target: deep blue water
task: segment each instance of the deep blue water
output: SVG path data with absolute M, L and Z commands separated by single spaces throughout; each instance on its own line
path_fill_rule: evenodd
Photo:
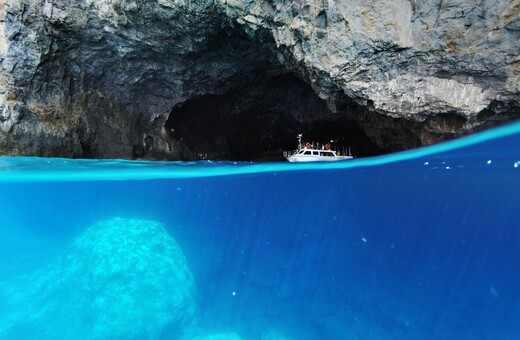
M 116 217 L 151 220 L 163 223 L 182 251 L 194 279 L 195 312 L 185 333 L 204 335 L 232 332 L 244 339 L 512 339 L 520 337 L 520 122 L 505 127 L 437 146 L 376 158 L 330 163 L 295 164 L 201 163 L 157 163 L 116 161 L 97 161 L 4 157 L 0 158 L 0 283 L 0 297 L 25 294 L 24 286 L 2 292 L 11 283 L 29 276 L 32 283 L 94 223 Z M 1 332 L 17 321 L 9 317 L 11 310 L 0 303 L 0 337 L 15 338 L 24 332 Z M 161 338 L 181 338 L 179 327 L 167 326 L 160 329 Z M 40 306 L 34 313 L 44 314 L 39 320 L 56 317 Z M 33 327 L 30 320 L 23 320 L 17 328 Z M 86 327 L 82 331 L 86 339 L 92 331 Z M 231 335 L 217 339 L 235 339 Z M 44 295 L 46 286 L 38 289 Z

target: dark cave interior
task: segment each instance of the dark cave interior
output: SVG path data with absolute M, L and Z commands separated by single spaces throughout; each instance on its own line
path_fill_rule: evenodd
M 165 126 L 172 140 L 182 147 L 181 159 L 185 160 L 197 160 L 202 159 L 244 161 L 283 161 L 283 151 L 296 149 L 297 144 L 297 135 L 302 132 L 304 141 L 324 143 L 334 140 L 334 146 L 341 150 L 350 148 L 354 156 L 367 156 L 380 154 L 385 152 L 372 143 L 360 127 L 344 113 L 333 113 L 305 82 L 290 74 L 284 74 L 265 79 L 258 79 L 250 84 L 219 95 L 204 95 L 187 101 L 173 108 Z

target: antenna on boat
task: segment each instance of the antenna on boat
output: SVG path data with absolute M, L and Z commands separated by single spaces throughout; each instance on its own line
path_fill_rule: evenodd
M 303 134 L 301 132 L 300 135 L 299 133 L 297 137 L 298 139 L 298 150 L 302 149 L 302 138 Z

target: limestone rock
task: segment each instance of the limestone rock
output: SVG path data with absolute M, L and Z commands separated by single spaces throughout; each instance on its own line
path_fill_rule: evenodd
M 194 148 L 175 137 L 175 128 L 165 127 L 174 107 L 210 95 L 223 95 L 288 73 L 307 83 L 329 109 L 328 119 L 348 118 L 356 122 L 372 141 L 385 150 L 401 149 L 436 142 L 520 117 L 520 57 L 518 47 L 520 36 L 520 0 L 471 1 L 461 0 L 386 0 L 371 2 L 356 0 L 296 0 L 280 1 L 227 0 L 211 1 L 163 0 L 155 2 L 140 0 L 67 1 L 5 0 L 0 6 L 0 153 L 47 156 L 178 159 Z M 294 110 L 276 109 L 274 104 L 267 108 L 269 112 L 313 125 L 319 118 L 299 118 L 292 113 L 309 108 L 291 97 L 287 101 L 297 103 Z M 230 107 L 226 114 L 248 116 L 248 111 Z
M 180 327 L 191 319 L 194 310 L 192 298 L 193 279 L 180 248 L 159 223 L 145 220 L 116 218 L 100 222 L 90 228 L 74 242 L 70 248 L 53 263 L 34 273 L 0 285 L 0 339 L 74 339 L 79 337 L 93 339 L 157 339 L 164 326 L 176 324 Z
M 225 12 L 253 36 L 260 30 L 268 31 L 275 41 L 277 48 L 283 53 L 285 65 L 306 76 L 323 98 L 335 97 L 335 89 L 339 88 L 351 99 L 370 110 L 371 114 L 353 114 L 375 141 L 380 135 L 379 131 L 369 131 L 374 122 L 373 113 L 414 122 L 413 132 L 419 139 L 420 145 L 433 143 L 431 134 L 450 135 L 453 131 L 433 128 L 427 121 L 433 117 L 446 118 L 449 123 L 452 114 L 458 115 L 464 121 L 454 132 L 459 134 L 473 130 L 479 125 L 488 126 L 491 120 L 504 121 L 520 117 L 520 95 L 516 88 L 520 84 L 519 69 L 520 55 L 515 40 L 520 38 L 520 32 L 505 22 L 518 22 L 520 15 L 520 1 L 492 2 L 442 1 L 438 0 L 422 1 L 393 0 L 372 2 L 356 1 L 307 1 L 271 2 L 270 10 L 252 0 L 221 0 Z M 256 16 L 256 20 L 243 20 L 252 15 Z

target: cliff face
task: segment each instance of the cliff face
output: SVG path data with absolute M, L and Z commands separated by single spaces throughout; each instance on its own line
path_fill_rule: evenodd
M 205 152 L 224 158 L 246 158 L 256 156 L 213 149 L 203 145 L 222 145 L 229 150 L 242 121 L 252 132 L 256 121 L 260 121 L 250 143 L 253 149 L 262 143 L 273 151 L 290 143 L 279 136 L 300 131 L 313 132 L 311 126 L 339 123 L 349 143 L 364 142 L 357 149 L 366 154 L 403 149 L 432 143 L 520 117 L 520 0 L 501 1 L 386 0 L 382 1 L 286 0 L 255 1 L 241 0 L 199 1 L 175 0 L 31 1 L 7 0 L 0 3 L 0 153 L 79 157 L 139 157 L 161 159 L 193 158 Z M 211 122 L 232 120 L 237 129 L 220 129 L 216 124 L 210 141 L 198 122 Z M 207 100 L 216 95 L 220 101 Z

